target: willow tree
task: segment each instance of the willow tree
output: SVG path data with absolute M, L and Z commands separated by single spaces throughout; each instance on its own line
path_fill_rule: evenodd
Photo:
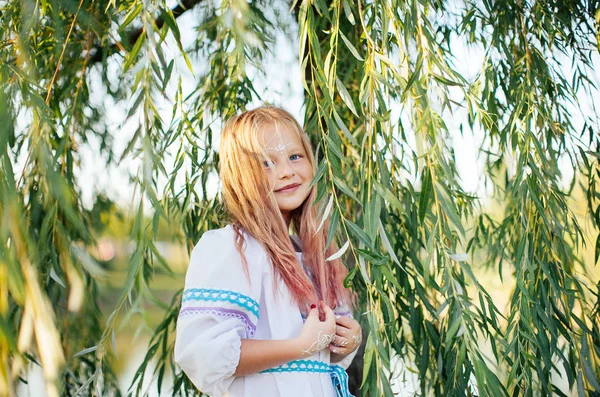
M 170 270 L 154 244 L 160 219 L 179 225 L 183 243 L 190 249 L 203 232 L 224 222 L 219 196 L 212 196 L 209 178 L 217 172 L 216 137 L 221 121 L 261 100 L 255 82 L 267 78 L 265 60 L 280 34 L 291 35 L 303 73 L 305 126 L 315 144 L 319 164 L 316 178 L 324 217 L 331 217 L 331 238 L 346 248 L 344 259 L 350 270 L 346 283 L 360 295 L 357 313 L 366 334 L 361 378 L 354 377 L 363 395 L 392 395 L 390 383 L 398 359 L 417 375 L 421 395 L 588 395 L 600 393 L 600 287 L 588 273 L 600 256 L 600 140 L 593 61 L 598 61 L 600 12 L 595 1 L 382 1 L 319 0 L 288 3 L 184 0 L 175 5 L 163 0 L 131 1 L 6 1 L 0 4 L 0 395 L 12 395 L 30 363 L 42 366 L 48 395 L 120 395 L 110 362 L 117 326 L 152 298 L 148 288 L 155 270 Z M 98 269 L 86 251 L 105 224 L 103 215 L 114 203 L 95 189 L 92 204 L 83 205 L 81 166 L 84 148 L 96 152 L 108 167 L 133 158 L 140 170 L 132 175 L 135 193 L 130 235 L 135 244 L 123 290 L 110 317 L 103 319 L 98 308 Z M 159 389 L 167 376 L 176 395 L 198 394 L 172 361 L 171 353 L 180 295 L 175 296 L 151 339 L 147 354 L 127 394 L 142 394 L 145 369 L 151 363 Z M 456 158 L 461 154 L 452 137 L 464 132 L 482 136 L 480 148 L 486 191 L 501 203 L 493 214 L 480 195 L 462 188 Z M 514 286 L 507 308 L 498 308 L 474 274 L 483 265 Z M 97 97 L 108 98 L 127 110 L 127 123 L 135 125 L 124 150 L 115 150 L 114 116 Z M 469 76 L 459 66 L 466 47 L 483 54 Z M 587 213 L 584 226 L 571 208 L 575 190 L 582 189 Z M 595 259 L 583 260 L 584 248 L 595 244 Z M 183 14 L 193 21 L 194 29 L 179 29 Z M 570 390 L 557 388 L 557 373 L 561 373 Z M 181 76 L 192 73 L 195 84 L 190 89 Z

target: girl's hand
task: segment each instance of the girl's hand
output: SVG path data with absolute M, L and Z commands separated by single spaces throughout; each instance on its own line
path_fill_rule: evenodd
M 361 328 L 358 322 L 352 318 L 345 316 L 340 316 L 336 318 L 336 334 L 333 341 L 328 348 L 333 353 L 344 356 L 350 354 L 360 346 L 362 338 L 362 333 Z
M 307 318 L 301 330 L 301 333 L 298 339 L 301 351 L 304 356 L 310 356 L 326 348 L 330 345 L 336 334 L 336 321 L 335 316 L 331 308 L 323 302 L 318 303 L 324 315 L 324 322 L 319 319 L 319 311 L 315 305 L 312 306 Z

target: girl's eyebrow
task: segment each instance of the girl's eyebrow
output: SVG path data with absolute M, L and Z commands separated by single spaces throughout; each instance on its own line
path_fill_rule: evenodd
M 302 150 L 301 147 L 297 146 L 298 145 L 295 145 L 291 146 L 288 150 L 290 153 L 291 155 L 291 152 L 298 152 Z

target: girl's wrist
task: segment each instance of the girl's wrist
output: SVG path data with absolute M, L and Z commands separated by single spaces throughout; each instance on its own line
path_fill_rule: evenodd
M 310 342 L 306 341 L 303 337 L 298 337 L 293 339 L 293 343 L 295 348 L 296 349 L 299 356 L 299 358 L 303 358 L 312 355 L 306 352 L 310 349 Z
M 316 339 L 307 341 L 302 339 L 298 338 L 298 345 L 300 348 L 303 357 L 311 356 L 323 350 L 328 348 L 333 341 L 336 333 L 329 334 L 325 332 L 320 331 Z

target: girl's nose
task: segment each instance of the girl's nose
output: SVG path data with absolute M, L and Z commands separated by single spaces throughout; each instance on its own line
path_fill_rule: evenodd
M 289 177 L 294 175 L 294 171 L 288 159 L 288 161 L 280 162 L 280 167 L 279 174 L 280 178 L 284 178 Z

